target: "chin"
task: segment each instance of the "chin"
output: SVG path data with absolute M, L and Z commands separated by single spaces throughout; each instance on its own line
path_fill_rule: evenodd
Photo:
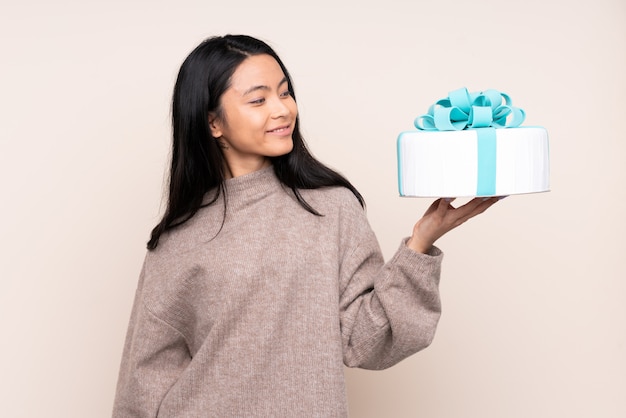
M 283 146 L 277 147 L 274 149 L 271 156 L 273 157 L 277 157 L 285 155 L 289 153 L 293 150 L 293 142 L 289 140 L 289 144 L 284 144 Z

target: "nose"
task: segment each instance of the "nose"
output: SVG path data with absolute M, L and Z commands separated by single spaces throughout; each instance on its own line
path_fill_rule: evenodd
M 286 102 L 284 98 L 279 97 L 275 97 L 272 104 L 272 117 L 276 119 L 287 116 L 290 112 L 290 108 Z

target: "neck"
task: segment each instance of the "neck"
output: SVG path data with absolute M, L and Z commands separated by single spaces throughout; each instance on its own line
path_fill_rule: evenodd
M 226 179 L 234 178 L 254 172 L 270 166 L 271 162 L 268 158 L 264 157 L 263 158 L 255 161 L 241 162 L 231 164 L 227 161 L 225 161 L 225 173 Z

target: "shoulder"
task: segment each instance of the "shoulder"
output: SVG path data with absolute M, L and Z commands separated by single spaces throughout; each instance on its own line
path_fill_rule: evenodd
M 151 252 L 160 257 L 165 257 L 179 255 L 191 251 L 198 246 L 208 241 L 217 234 L 222 224 L 224 217 L 224 209 L 223 198 L 206 206 L 201 207 L 191 218 L 184 222 L 165 231 L 160 238 L 158 246 Z
M 202 216 L 194 216 L 187 222 L 164 233 L 158 245 L 155 249 L 147 251 L 141 273 L 142 287 L 142 299 L 145 306 L 155 315 L 177 329 L 181 329 L 177 322 L 193 308 L 193 301 L 205 273 L 205 267 L 199 262 L 203 244 L 212 239 L 206 232 L 207 228 L 197 225 Z

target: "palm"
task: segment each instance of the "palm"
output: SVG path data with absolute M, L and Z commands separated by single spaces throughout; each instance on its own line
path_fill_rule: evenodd
M 437 199 L 427 210 L 422 217 L 415 225 L 413 229 L 413 234 L 407 244 L 408 246 L 416 251 L 425 253 L 430 249 L 435 242 L 445 234 L 475 216 L 482 213 L 499 200 L 502 198 L 493 196 L 492 198 L 475 198 L 458 208 L 454 208 L 450 203 L 455 199 Z

